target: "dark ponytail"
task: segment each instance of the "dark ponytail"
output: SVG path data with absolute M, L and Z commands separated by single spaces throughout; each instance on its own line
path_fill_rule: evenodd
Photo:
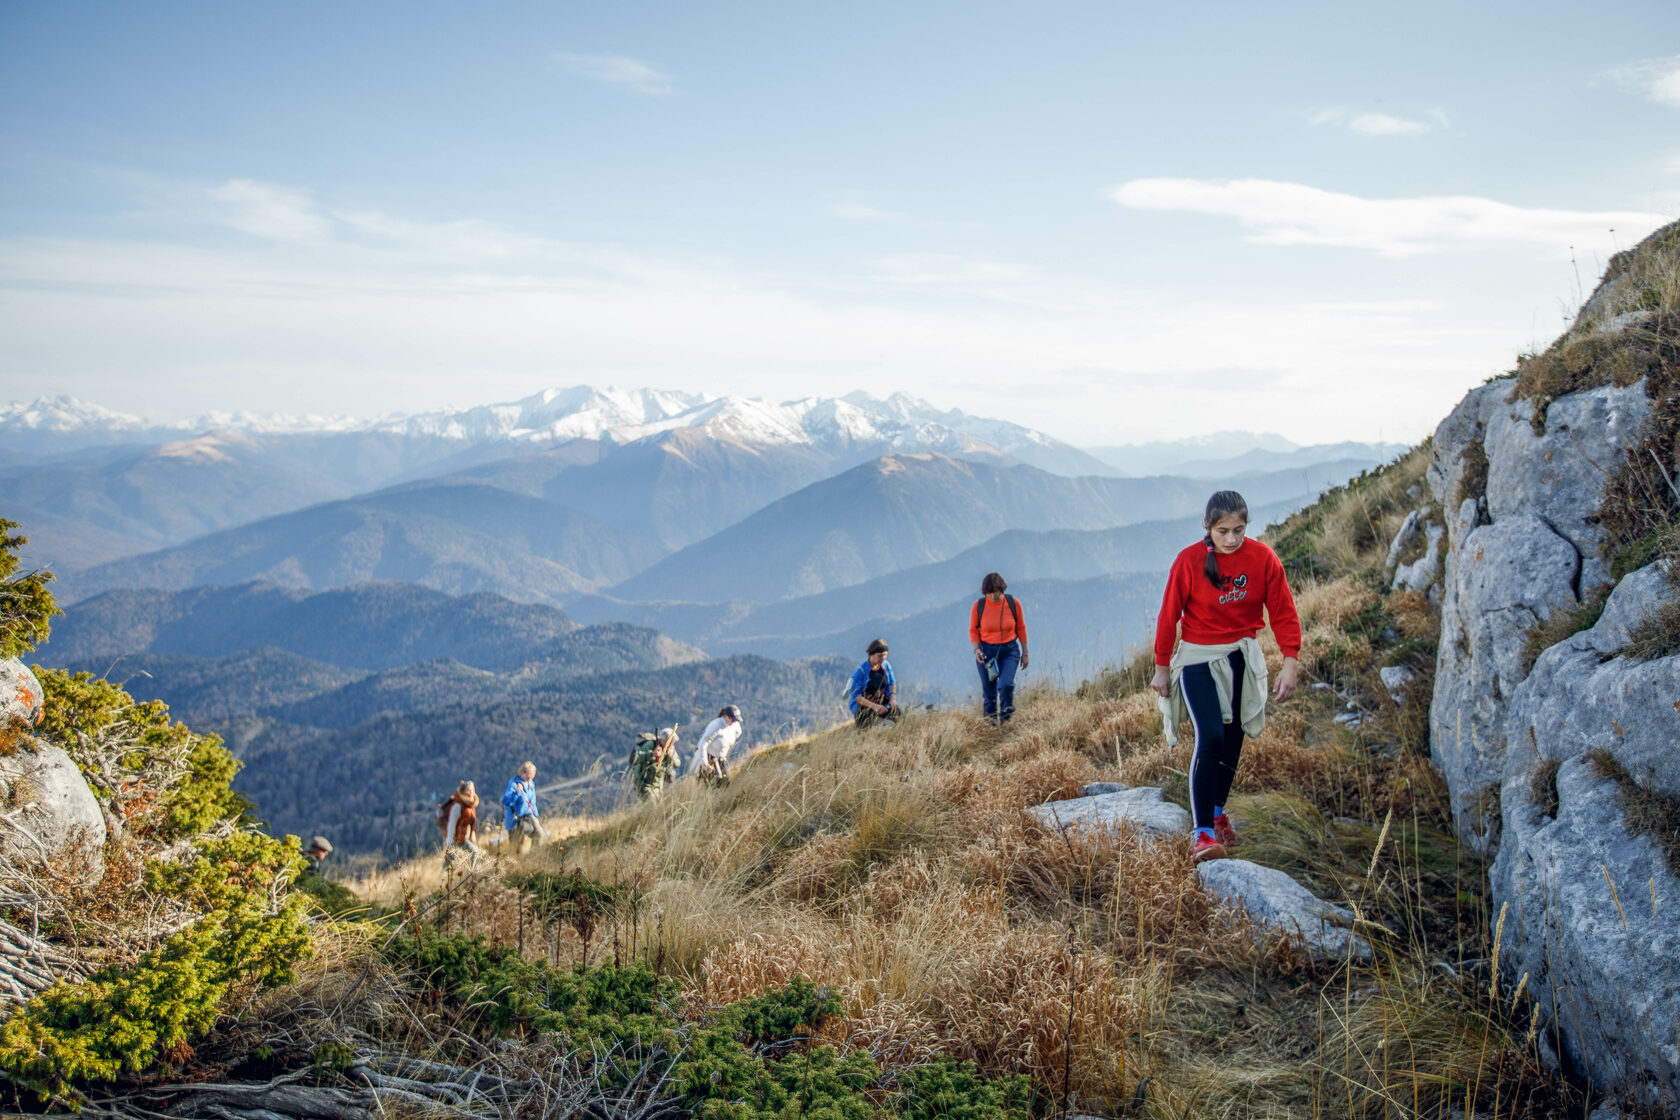
M 1223 490 L 1212 494 L 1207 503 L 1204 518 L 1204 526 L 1208 531 L 1204 538 L 1206 553 L 1204 564 L 1204 575 L 1217 588 L 1222 588 L 1218 562 L 1218 553 L 1212 537 L 1211 530 L 1214 524 L 1226 517 L 1234 515 L 1242 517 L 1246 524 L 1249 514 L 1246 502 L 1240 493 L 1230 490 Z

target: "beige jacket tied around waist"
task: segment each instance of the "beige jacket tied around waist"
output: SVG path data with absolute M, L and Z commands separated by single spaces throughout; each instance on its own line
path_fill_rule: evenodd
M 1179 724 L 1189 717 L 1181 683 L 1183 669 L 1188 665 L 1207 664 L 1218 695 L 1223 723 L 1230 723 L 1236 717 L 1249 737 L 1258 736 L 1264 729 L 1268 682 L 1268 675 L 1264 654 L 1258 639 L 1251 636 L 1232 643 L 1205 645 L 1181 641 L 1170 662 L 1171 683 L 1168 697 L 1157 700 L 1163 719 L 1163 733 L 1169 746 L 1177 746 Z M 1242 651 L 1245 663 L 1241 713 L 1232 713 L 1232 698 L 1235 683 L 1228 655 L 1234 651 Z

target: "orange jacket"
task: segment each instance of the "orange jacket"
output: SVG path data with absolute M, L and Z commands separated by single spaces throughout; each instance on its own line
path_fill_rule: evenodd
M 971 608 L 969 634 L 971 644 L 981 642 L 992 644 L 1005 644 L 1019 639 L 1025 645 L 1027 638 L 1025 623 L 1025 613 L 1018 599 L 1006 594 L 1001 601 L 995 603 L 984 596 Z

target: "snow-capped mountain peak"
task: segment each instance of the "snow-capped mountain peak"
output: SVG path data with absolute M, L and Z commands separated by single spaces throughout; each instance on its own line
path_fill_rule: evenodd
M 576 386 L 551 388 L 515 401 L 361 420 L 334 417 L 212 412 L 189 421 L 151 422 L 63 396 L 0 408 L 0 437 L 21 444 L 55 444 L 60 450 L 122 442 L 170 443 L 210 430 L 269 436 L 371 433 L 389 437 L 405 437 L 488 454 L 517 454 L 520 447 L 547 448 L 577 439 L 593 439 L 620 445 L 678 429 L 696 429 L 714 438 L 752 446 L 809 445 L 819 450 L 852 453 L 874 448 L 1010 455 L 1059 474 L 1104 473 L 1104 466 L 1079 451 L 1044 434 L 1007 421 L 970 416 L 958 410 L 940 410 L 904 391 L 881 399 L 862 392 L 775 402 L 753 397 L 715 396 L 677 391 Z

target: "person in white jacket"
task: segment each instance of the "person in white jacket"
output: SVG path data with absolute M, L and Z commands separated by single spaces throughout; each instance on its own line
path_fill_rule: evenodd
M 742 733 L 741 713 L 738 706 L 732 704 L 721 709 L 719 715 L 707 725 L 700 737 L 688 768 L 689 776 L 708 776 L 717 781 L 727 781 L 727 757 Z

